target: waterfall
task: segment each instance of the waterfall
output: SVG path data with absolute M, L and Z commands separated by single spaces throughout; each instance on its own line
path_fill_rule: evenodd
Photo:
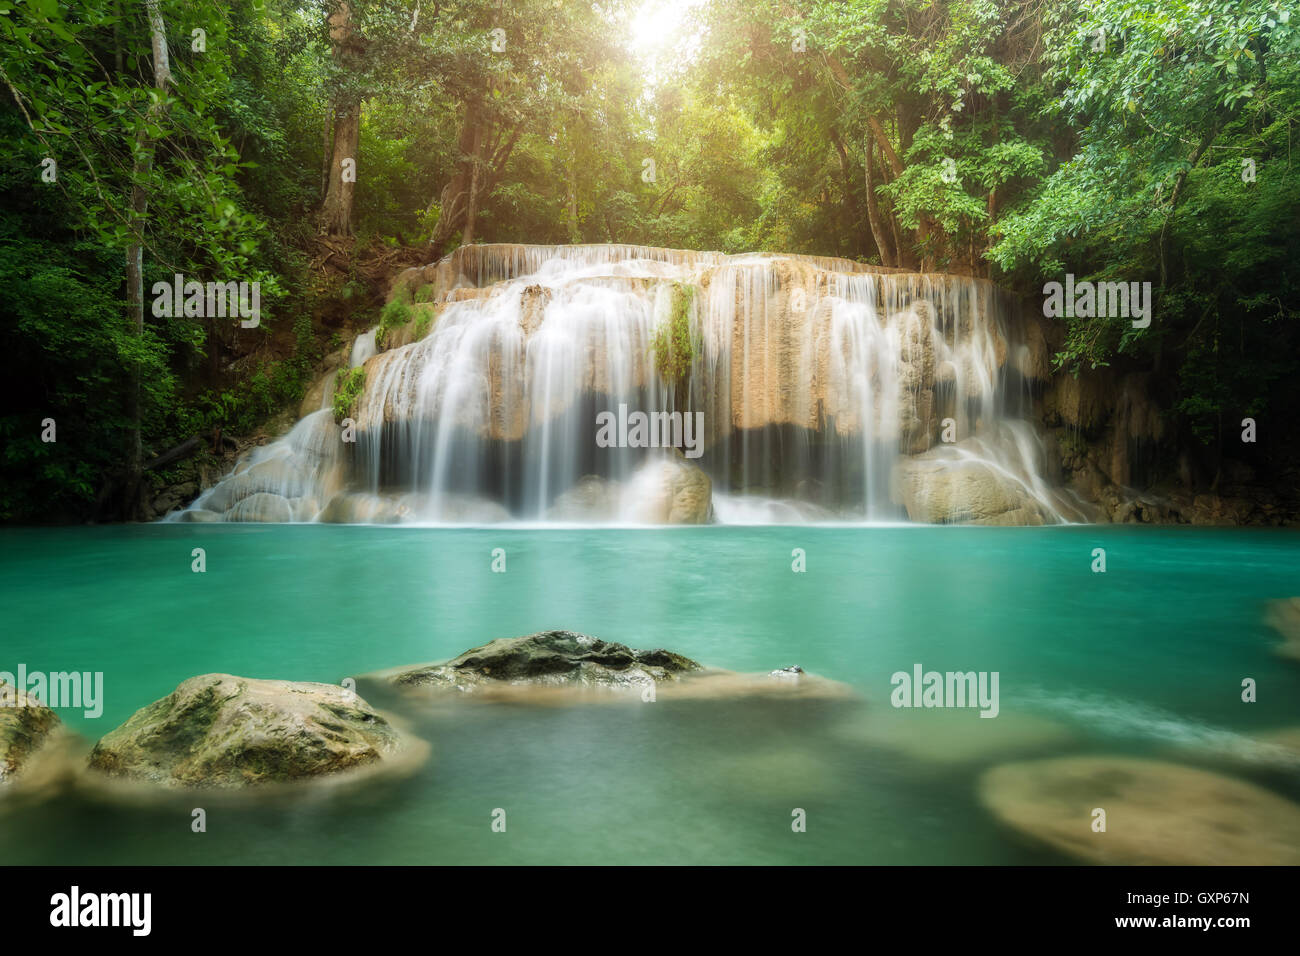
M 984 279 L 912 273 L 824 257 L 764 254 L 728 255 L 622 245 L 531 246 L 501 244 L 463 247 L 436 264 L 402 273 L 393 293 L 409 305 L 412 320 L 403 328 L 358 337 L 350 363 L 365 370 L 364 386 L 343 428 L 328 409 L 307 416 L 284 438 L 255 452 L 179 517 L 183 520 L 702 522 L 844 520 L 1038 524 L 1084 519 L 1083 511 L 1055 486 L 1045 444 L 1027 417 L 1034 368 L 1046 368 L 1043 339 L 1026 335 L 1012 299 Z M 677 328 L 681 377 L 667 382 L 662 344 Z M 700 420 L 703 426 L 694 448 L 683 447 L 683 429 Z M 599 423 L 616 419 L 603 438 Z

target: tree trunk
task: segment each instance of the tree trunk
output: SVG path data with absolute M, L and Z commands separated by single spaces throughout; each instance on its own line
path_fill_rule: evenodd
M 865 145 L 866 152 L 865 163 L 865 184 L 868 219 L 873 238 L 879 253 L 881 265 L 893 268 L 898 265 L 898 258 L 882 222 L 873 180 L 874 150 L 872 141 L 868 138 Z
M 578 219 L 577 181 L 577 163 L 576 150 L 571 147 L 568 165 L 568 223 L 569 243 L 578 244 L 581 240 Z
M 473 157 L 480 141 L 480 110 L 477 102 L 471 101 L 466 107 L 466 111 L 458 142 L 458 159 L 453 175 L 440 192 L 438 203 L 440 209 L 439 218 L 430 241 L 434 260 L 441 258 L 451 237 L 460 226 L 467 211 L 469 194 L 474 165 Z M 431 200 L 430 211 L 434 204 Z
M 481 126 L 477 128 L 471 158 L 470 182 L 467 205 L 466 222 L 462 237 L 462 245 L 468 245 L 473 242 L 483 164 L 481 155 L 482 143 L 482 130 Z
M 321 232 L 331 236 L 348 236 L 352 233 L 351 216 L 355 186 L 355 163 L 359 142 L 361 103 L 356 100 L 337 104 L 328 181 L 321 212 Z M 353 160 L 349 174 L 345 179 L 344 160 Z
M 332 124 L 333 116 L 333 109 L 331 105 L 326 108 L 324 117 L 322 135 L 322 155 L 320 199 L 323 204 L 328 191 L 332 156 L 333 128 Z
M 860 242 L 860 224 L 863 218 L 861 207 L 853 186 L 855 178 L 847 148 L 836 131 L 832 128 L 830 138 L 838 159 L 843 183 L 844 199 L 841 205 L 841 212 L 848 220 L 844 229 L 844 235 L 852 237 L 850 256 L 862 250 L 864 245 Z
M 166 108 L 166 93 L 171 77 L 164 22 L 156 0 L 143 0 L 150 31 L 155 90 L 160 94 L 148 109 L 145 121 L 137 131 L 135 158 L 133 165 L 130 207 L 133 240 L 126 250 L 126 274 L 128 317 L 137 338 L 144 339 L 143 249 L 141 239 L 148 208 L 148 195 L 143 180 L 150 175 L 153 165 L 153 142 L 147 127 L 157 122 Z M 141 401 L 141 370 L 138 363 L 133 365 L 129 395 L 129 420 L 128 474 L 123 505 L 124 517 L 131 519 L 139 516 L 142 471 Z
M 327 183 L 320 215 L 320 231 L 329 236 L 346 236 L 352 234 L 351 215 L 354 195 L 362 100 L 358 90 L 346 87 L 338 93 L 332 107 L 334 120 L 332 144 L 330 151 Z M 333 59 L 346 71 L 350 71 L 362 47 L 361 39 L 356 35 L 351 22 L 351 5 L 342 0 L 327 16 Z M 345 159 L 352 162 L 345 178 Z

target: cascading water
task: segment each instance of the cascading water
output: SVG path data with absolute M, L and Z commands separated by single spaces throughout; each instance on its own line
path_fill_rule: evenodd
M 387 331 L 380 350 L 373 329 L 354 343 L 351 362 L 365 369 L 364 388 L 343 428 L 328 408 L 305 417 L 285 438 L 260 449 L 180 516 L 184 520 L 468 521 L 517 520 L 679 523 L 707 521 L 901 520 L 1036 524 L 1084 518 L 1050 482 L 1043 443 L 1025 415 L 1030 352 L 1010 300 L 988 281 L 876 268 L 843 260 L 806 256 L 726 255 L 641 247 L 480 245 L 461 248 L 438 264 L 404 273 L 394 287 L 414 316 L 404 329 Z M 682 375 L 672 382 L 659 347 L 676 326 Z M 649 447 L 636 416 L 648 416 L 651 437 L 680 448 Z

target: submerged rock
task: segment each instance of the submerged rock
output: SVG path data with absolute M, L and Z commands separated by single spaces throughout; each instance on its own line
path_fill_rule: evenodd
M 979 783 L 980 799 L 1001 821 L 1040 842 L 1088 861 L 1105 864 L 1232 865 L 1300 865 L 1300 806 L 1258 786 L 1191 767 L 1127 757 L 1094 756 L 1050 759 L 1003 765 L 985 773 Z M 1106 811 L 1106 832 L 1092 831 L 1094 808 Z
M 982 719 L 974 709 L 961 708 L 919 709 L 890 707 L 855 715 L 833 729 L 833 735 L 847 743 L 890 750 L 922 763 L 943 769 L 961 765 L 1059 753 L 1074 742 L 1074 736 L 1068 727 L 1035 714 L 1002 711 L 996 719 Z
M 0 785 L 9 782 L 26 768 L 34 754 L 48 743 L 61 726 L 61 722 L 52 710 L 12 684 L 0 680 Z
M 1271 602 L 1266 613 L 1266 622 L 1283 636 L 1285 642 L 1276 648 L 1276 653 L 1300 661 L 1300 598 L 1289 598 Z
M 243 678 L 224 674 L 208 674 L 186 680 L 170 695 L 136 712 L 127 722 L 101 739 L 89 756 L 89 767 L 109 776 L 178 787 L 240 788 L 252 785 L 310 779 L 368 767 L 396 756 L 403 749 L 404 739 L 388 721 L 354 693 L 342 687 L 324 684 Z

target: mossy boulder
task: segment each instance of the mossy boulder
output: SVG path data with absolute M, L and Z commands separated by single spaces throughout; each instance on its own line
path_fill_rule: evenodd
M 676 679 L 703 668 L 699 664 L 683 656 L 664 650 L 635 650 L 625 645 L 569 631 L 553 630 L 520 637 L 499 639 L 469 650 L 446 662 L 400 668 L 374 675 L 400 688 L 441 688 L 467 692 L 504 685 L 555 686 L 607 689 L 628 689 Z
M 99 741 L 89 757 L 89 767 L 108 776 L 177 787 L 243 788 L 253 785 L 297 781 L 357 770 L 396 757 L 403 747 L 402 735 L 380 714 L 350 690 L 335 685 L 243 678 L 225 674 L 207 674 L 184 681 L 172 694 L 136 712 L 129 720 Z
M 61 722 L 52 710 L 13 685 L 0 680 L 0 784 L 7 783 L 22 772 L 34 754 L 44 746 L 61 727 Z
M 440 693 L 448 692 L 552 703 L 593 692 L 598 699 L 612 699 L 627 691 L 646 701 L 652 688 L 655 696 L 683 700 L 713 700 L 766 698 L 795 699 L 848 699 L 856 696 L 848 686 L 789 667 L 768 673 L 748 674 L 706 667 L 682 655 L 662 649 L 637 650 L 622 644 L 564 630 L 552 630 L 519 637 L 494 640 L 445 662 L 401 667 L 366 675 L 363 680 L 377 681 L 404 691 Z

